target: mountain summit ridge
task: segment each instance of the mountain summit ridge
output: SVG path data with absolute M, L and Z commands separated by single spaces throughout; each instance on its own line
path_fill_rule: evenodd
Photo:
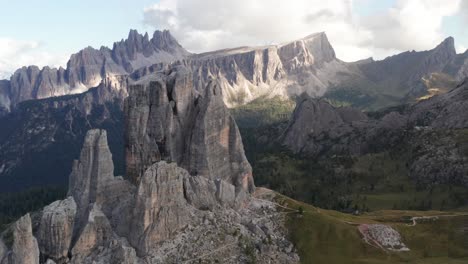
M 275 97 L 292 98 L 305 92 L 314 97 L 324 96 L 327 92 L 337 90 L 344 93 L 364 87 L 376 87 L 377 93 L 382 94 L 390 92 L 397 102 L 406 98 L 416 98 L 425 94 L 432 87 L 428 87 L 424 79 L 434 73 L 442 73 L 454 80 L 459 81 L 468 75 L 468 56 L 456 53 L 453 37 L 448 37 L 432 50 L 417 52 L 406 52 L 379 60 L 363 60 L 356 62 L 344 62 L 337 58 L 335 51 L 325 32 L 315 33 L 293 41 L 265 46 L 247 46 L 195 54 L 190 53 L 181 46 L 168 30 L 155 31 L 151 38 L 147 32 L 143 35 L 132 29 L 127 38 L 114 43 L 112 49 L 105 47 L 98 49 L 88 47 L 72 55 L 65 68 L 40 68 L 33 66 L 19 68 L 5 84 L 0 85 L 0 114 L 8 113 L 19 103 L 26 100 L 46 98 L 83 92 L 98 85 L 105 78 L 120 75 L 130 75 L 138 70 L 149 72 L 162 68 L 156 64 L 169 64 L 179 61 L 190 65 L 194 74 L 194 82 L 197 87 L 203 87 L 210 78 L 219 78 L 224 95 L 224 101 L 229 108 L 245 104 L 259 97 Z
M 9 89 L 0 89 L 0 95 L 9 98 L 9 102 L 0 102 L 0 106 L 8 110 L 14 107 L 20 102 L 33 99 L 39 99 L 83 92 L 90 88 L 98 86 L 101 81 L 107 77 L 118 75 L 127 75 L 139 68 L 161 62 L 169 63 L 180 59 L 190 54 L 177 41 L 168 31 L 155 31 L 150 40 L 148 34 L 142 35 L 135 30 L 130 30 L 128 38 L 119 42 L 114 43 L 113 48 L 103 47 L 96 49 L 89 46 L 71 55 L 66 68 L 57 68 L 30 66 L 17 69 L 9 79 Z

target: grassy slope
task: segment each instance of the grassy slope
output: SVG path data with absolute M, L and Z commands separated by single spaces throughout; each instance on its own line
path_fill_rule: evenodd
M 468 236 L 460 229 L 468 226 L 468 216 L 449 217 L 424 223 L 419 223 L 415 226 L 408 226 L 405 216 L 417 216 L 447 214 L 446 212 L 427 211 L 423 212 L 413 211 L 380 211 L 357 216 L 317 208 L 291 199 L 284 196 L 277 195 L 278 202 L 285 204 L 289 207 L 297 209 L 301 206 L 304 211 L 302 215 L 298 213 L 289 214 L 287 222 L 291 238 L 299 252 L 302 263 L 326 264 L 351 263 L 361 264 L 368 263 L 442 263 L 447 264 L 454 263 L 468 263 Z M 363 242 L 356 226 L 360 223 L 382 223 L 390 225 L 400 232 L 405 244 L 410 248 L 410 252 L 387 252 L 373 247 Z
M 245 128 L 249 128 L 261 126 L 283 121 L 288 120 L 295 107 L 295 103 L 291 100 L 287 100 L 276 97 L 269 99 L 263 97 L 254 100 L 248 104 L 231 109 L 231 113 L 236 120 L 239 127 Z
M 387 209 L 420 210 L 426 210 L 430 209 L 441 210 L 453 209 L 462 206 L 468 197 L 468 189 L 460 186 L 439 185 L 431 188 L 421 188 L 408 177 L 409 172 L 402 157 L 385 152 L 350 158 L 333 158 L 317 161 L 295 156 L 284 150 L 263 150 L 259 147 L 254 147 L 255 153 L 247 151 L 249 160 L 252 164 L 257 184 L 261 186 L 265 186 L 293 198 L 314 204 L 324 208 L 339 210 L 350 209 L 358 209 L 362 211 Z M 245 146 L 248 151 L 250 146 Z

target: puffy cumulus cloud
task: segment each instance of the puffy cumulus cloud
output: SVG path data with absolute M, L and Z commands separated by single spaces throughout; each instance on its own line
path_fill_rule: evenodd
M 296 0 L 292 1 L 276 0 L 161 0 L 160 2 L 144 9 L 144 23 L 158 29 L 169 29 L 182 44 L 191 51 L 198 52 L 247 45 L 261 45 L 285 42 L 306 36 L 312 33 L 325 31 L 336 51 L 338 57 L 347 61 L 351 61 L 371 57 L 382 58 L 395 53 L 413 49 L 420 50 L 432 48 L 445 37 L 442 31 L 442 22 L 444 17 L 453 15 L 461 9 L 461 0 L 397 0 L 393 6 L 376 14 L 363 16 L 353 12 L 361 6 L 377 0 Z
M 370 41 L 370 34 L 366 30 L 362 30 L 354 20 L 351 0 L 295 0 L 294 2 L 281 0 L 242 0 L 230 1 L 208 0 L 161 0 L 160 2 L 144 9 L 144 22 L 158 29 L 169 29 L 184 46 L 194 52 L 199 52 L 245 45 L 261 45 L 279 43 L 301 38 L 313 33 L 325 31 L 337 50 L 338 54 L 341 58 L 352 59 L 371 55 L 367 50 L 361 48 L 365 43 Z
M 0 38 L 0 79 L 8 79 L 15 70 L 23 66 L 32 65 L 44 66 L 46 65 L 56 67 L 65 65 L 67 58 L 65 55 L 54 54 L 44 51 L 41 44 L 36 41 L 23 41 L 10 38 Z
M 457 45 L 456 47 L 457 53 L 463 53 L 467 51 L 467 48 L 463 45 Z
M 463 0 L 461 6 L 460 10 L 460 14 L 462 15 L 465 20 L 466 23 L 468 23 L 468 1 L 464 0 Z
M 362 19 L 361 23 L 373 33 L 373 46 L 384 51 L 394 49 L 399 51 L 410 50 L 423 50 L 432 48 L 439 43 L 446 37 L 442 30 L 442 24 L 445 17 L 455 15 L 460 9 L 461 0 L 398 0 L 394 6 L 381 14 L 376 14 Z

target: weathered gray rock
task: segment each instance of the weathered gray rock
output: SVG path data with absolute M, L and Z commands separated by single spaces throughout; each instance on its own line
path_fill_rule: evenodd
M 137 250 L 138 256 L 143 256 L 149 253 L 150 251 L 157 243 L 173 237 L 175 233 L 187 225 L 189 221 L 189 210 L 188 205 L 184 197 L 184 192 L 183 183 L 184 177 L 188 177 L 188 173 L 184 170 L 180 168 L 174 163 L 169 164 L 163 161 L 150 166 L 142 177 L 138 189 L 133 214 L 133 220 L 130 236 L 130 242 Z
M 410 251 L 404 243 L 403 243 L 401 235 L 396 230 L 389 226 L 380 224 L 361 224 L 358 228 L 362 235 L 364 240 L 368 243 L 375 246 L 394 251 Z
M 409 176 L 420 186 L 430 186 L 442 184 L 468 185 L 468 171 L 466 151 L 462 129 L 468 128 L 468 116 L 464 113 L 468 111 L 468 84 L 464 81 L 459 86 L 445 94 L 435 96 L 411 105 L 374 113 L 368 118 L 364 114 L 350 108 L 336 108 L 322 100 L 305 97 L 301 98 L 297 105 L 289 125 L 281 139 L 283 144 L 294 152 L 318 158 L 326 158 L 336 155 L 360 155 L 393 151 L 405 151 L 409 158 L 405 161 L 410 171 Z
M 190 54 L 176 41 L 168 31 L 155 31 L 153 36 L 150 40 L 147 34 L 142 36 L 135 30 L 131 30 L 127 39 L 115 43 L 112 49 L 105 47 L 98 49 L 88 47 L 70 56 L 66 69 L 60 67 L 59 69 L 46 67 L 40 69 L 36 66 L 22 67 L 15 72 L 10 79 L 8 92 L 0 90 L 0 102 L 0 106 L 8 109 L 23 101 L 33 99 L 39 99 L 70 94 L 81 93 L 99 85 L 101 81 L 109 77 L 129 74 L 139 68 L 162 62 L 169 63 L 186 57 Z
M 245 156 L 241 136 L 234 120 L 225 106 L 221 96 L 222 92 L 218 82 L 212 81 L 204 90 L 204 96 L 198 100 L 197 108 L 197 115 L 194 120 L 193 128 L 190 143 L 188 146 L 188 153 L 182 163 L 182 166 L 186 167 L 191 174 L 195 175 L 197 174 L 206 176 L 213 180 L 220 179 L 229 183 L 247 192 L 253 192 L 254 186 L 251 167 Z
M 3 264 L 3 261 L 6 257 L 7 259 L 8 249 L 1 238 L 0 239 L 0 264 Z
M 242 199 L 246 198 L 248 197 L 240 197 L 243 195 L 237 195 L 237 201 L 236 196 L 235 186 L 219 179 L 211 180 L 201 176 L 191 176 L 189 177 L 185 177 L 184 182 L 184 191 L 185 197 L 190 204 L 196 208 L 204 210 L 209 209 L 211 210 L 218 206 L 235 207 L 242 204 Z
M 468 115 L 462 113 L 468 112 L 468 78 L 462 82 L 454 89 L 445 94 L 439 95 L 426 100 L 421 101 L 413 106 L 407 111 L 411 122 L 418 126 L 429 126 L 435 128 L 457 129 L 468 127 Z
M 201 175 L 210 179 L 221 179 L 247 192 L 252 192 L 254 187 L 251 168 L 245 156 L 240 134 L 234 120 L 230 115 L 222 100 L 222 92 L 216 81 L 211 81 L 202 91 L 198 92 L 193 85 L 191 74 L 187 68 L 180 66 L 156 74 L 129 89 L 129 95 L 125 103 L 126 129 L 126 154 L 127 176 L 137 184 L 147 167 L 160 160 L 166 160 L 175 162 L 188 171 L 192 175 Z
M 80 159 L 74 162 L 72 172 L 69 178 L 69 189 L 68 194 L 73 197 L 76 202 L 78 209 L 78 211 L 81 215 L 84 211 L 83 208 L 87 208 L 90 203 L 95 203 L 99 204 L 103 202 L 107 195 L 102 191 L 105 185 L 114 178 L 113 171 L 114 171 L 114 167 L 112 159 L 112 155 L 107 144 L 107 133 L 103 130 L 89 130 L 86 136 L 83 147 L 81 152 Z
M 347 108 L 335 108 L 325 101 L 311 98 L 305 95 L 298 99 L 296 107 L 289 124 L 282 137 L 283 143 L 296 153 L 304 153 L 315 156 L 331 148 L 335 151 L 340 152 L 354 152 L 355 147 L 350 147 L 347 145 L 349 141 L 346 136 L 351 134 L 360 128 L 360 123 L 366 123 L 368 119 L 366 115 L 357 109 Z M 343 141 L 343 144 L 331 144 L 339 140 Z M 357 145 L 361 142 L 354 144 Z
M 109 220 L 116 233 L 123 236 L 127 236 L 130 230 L 132 219 L 131 213 L 135 202 L 134 195 L 136 191 L 136 187 L 121 177 L 114 177 L 114 167 L 112 159 L 112 155 L 108 147 L 106 131 L 97 129 L 88 131 L 84 143 L 79 160 L 75 161 L 69 182 L 69 194 L 76 200 L 77 208 L 75 228 L 75 233 L 83 229 L 87 222 L 90 206 L 90 204 L 96 204 Z
M 360 75 L 359 69 L 353 65 L 345 63 L 337 59 L 325 33 L 317 33 L 298 40 L 283 44 L 260 47 L 247 47 L 209 52 L 191 56 L 188 63 L 194 73 L 195 86 L 200 90 L 209 82 L 210 78 L 216 78 L 223 93 L 224 102 L 228 107 L 232 107 L 245 104 L 259 97 L 270 97 L 279 96 L 285 98 L 298 95 L 305 92 L 312 96 L 322 96 L 328 88 Z
M 138 257 L 137 257 L 135 249 L 129 246 L 119 245 L 117 249 L 114 252 L 111 257 L 111 263 L 132 264 L 134 264 L 138 263 Z
M 195 176 L 191 177 L 184 177 L 184 189 L 185 197 L 190 204 L 195 207 L 199 209 L 213 209 L 218 203 L 215 196 L 216 192 L 216 186 L 214 182 L 204 177 L 200 176 Z
M 104 247 L 109 243 L 113 233 L 111 226 L 107 218 L 101 210 L 98 204 L 94 203 L 89 205 L 90 207 L 86 223 L 84 227 L 78 236 L 78 238 L 71 251 L 73 258 L 72 257 L 73 263 L 80 263 L 79 260 L 84 258 L 93 252 L 93 250 L 100 246 Z
M 67 258 L 68 252 L 70 249 L 74 227 L 74 220 L 76 212 L 76 204 L 72 196 L 62 201 L 57 201 L 44 208 L 38 235 L 39 245 L 41 253 L 55 260 L 62 260 Z
M 39 250 L 37 241 L 35 237 L 33 236 L 32 231 L 31 219 L 29 214 L 27 214 L 14 223 L 13 228 L 13 237 L 14 241 L 12 246 L 10 264 L 39 264 Z

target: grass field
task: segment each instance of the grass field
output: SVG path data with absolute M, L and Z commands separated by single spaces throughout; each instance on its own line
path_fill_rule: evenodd
M 408 219 L 414 216 L 448 215 L 448 212 L 432 211 L 396 211 L 390 210 L 374 212 L 356 216 L 335 211 L 325 210 L 278 195 L 276 200 L 291 208 L 297 209 L 302 208 L 303 214 L 295 213 L 289 214 L 287 221 L 290 237 L 300 254 L 302 263 L 316 263 L 336 264 L 347 263 L 353 264 L 376 263 L 424 263 L 443 264 L 468 263 L 468 234 L 464 232 L 462 228 L 468 228 L 468 215 L 463 212 L 450 212 L 450 217 L 441 217 L 437 220 L 419 223 L 414 226 L 409 226 Z M 404 243 L 411 249 L 407 252 L 390 252 L 370 246 L 363 241 L 357 229 L 357 224 L 370 224 L 375 223 L 388 224 L 398 231 L 401 235 Z

